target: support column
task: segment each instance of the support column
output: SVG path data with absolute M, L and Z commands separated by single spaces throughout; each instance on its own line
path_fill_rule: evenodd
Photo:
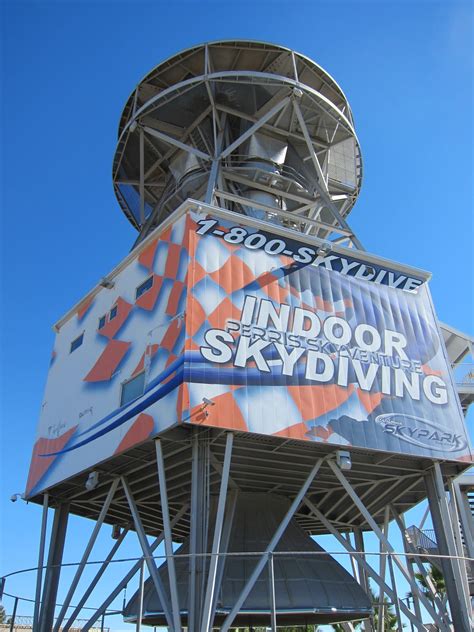
M 380 590 L 379 593 L 379 604 L 378 615 L 377 632 L 383 632 L 385 616 L 385 596 L 384 591 Z M 379 548 L 380 555 L 379 568 L 380 575 L 385 582 L 386 568 L 387 556 L 385 555 L 386 551 L 386 547 L 382 541 L 379 541 Z M 388 538 L 389 524 L 389 507 L 386 507 L 385 512 L 384 519 L 383 532 L 384 536 Z
M 161 439 L 156 439 L 155 441 L 161 505 L 163 524 L 163 530 L 165 538 L 165 548 L 169 583 L 173 624 L 175 632 L 181 632 L 181 622 L 179 600 L 176 577 L 173 548 L 172 535 L 169 512 L 168 497 L 165 469 Z
M 119 483 L 119 479 L 115 479 L 112 483 L 97 520 L 95 524 L 91 535 L 68 591 L 54 626 L 53 632 L 59 632 L 61 624 L 67 611 L 72 598 L 81 578 L 83 572 L 103 523 L 106 517 L 111 503 Z
M 355 545 L 355 548 L 362 553 L 363 558 L 365 561 L 365 548 L 362 529 L 358 527 L 354 527 L 353 529 Z M 367 574 L 363 566 L 359 562 L 358 569 L 359 583 L 368 596 L 370 596 L 370 592 L 368 579 Z M 373 626 L 371 620 L 364 620 L 363 625 L 363 629 L 367 632 L 373 632 Z
M 407 537 L 406 525 L 405 523 L 403 514 L 398 514 L 392 505 L 390 508 L 395 518 L 402 535 L 404 550 L 407 555 L 406 558 L 407 567 L 413 579 L 416 581 L 414 565 L 414 558 L 409 554 L 413 553 L 413 546 L 408 542 Z M 416 594 L 411 593 L 411 596 L 416 615 L 421 622 L 422 617 L 419 599 Z M 435 600 L 436 596 L 433 592 L 433 599 Z M 423 568 L 421 563 L 419 567 Z
M 444 624 L 430 600 L 421 592 L 419 587 L 416 582 L 411 577 L 409 572 L 398 556 L 390 543 L 384 535 L 371 514 L 347 479 L 334 461 L 328 460 L 329 465 L 340 482 L 374 533 L 384 544 L 388 553 L 392 553 L 392 558 L 400 571 L 409 584 L 414 594 L 416 593 L 426 609 L 436 623 L 438 623 L 444 630 Z
M 336 539 L 351 555 L 357 559 L 364 569 L 377 584 L 380 590 L 385 592 L 394 603 L 397 597 L 393 590 L 380 576 L 351 545 L 349 541 L 342 537 L 342 536 L 330 521 L 317 508 L 307 497 L 303 500 L 311 512 L 328 530 Z M 399 606 L 403 613 L 415 626 L 419 632 L 426 632 L 426 629 L 421 620 L 416 618 L 414 615 L 402 601 Z
M 191 495 L 190 532 L 190 550 L 188 604 L 188 632 L 200 632 L 200 624 L 202 617 L 204 600 L 206 559 L 205 555 L 208 551 L 209 478 L 209 445 L 207 441 L 200 440 L 200 430 L 196 428 L 193 430 L 192 447 L 192 472 Z
M 161 604 L 170 632 L 180 632 L 175 631 L 171 609 L 168 599 L 149 544 L 131 489 L 126 478 L 122 475 L 121 480 L 130 509 L 138 539 L 155 589 Z
M 115 587 L 113 591 L 108 596 L 101 605 L 92 615 L 88 621 L 83 626 L 81 632 L 87 632 L 106 611 L 122 590 L 136 574 L 141 569 L 142 560 L 138 560 Z M 174 527 L 188 511 L 189 505 L 185 504 L 174 517 L 171 523 L 171 527 Z M 162 532 L 149 546 L 150 553 L 153 553 L 162 542 L 164 538 L 164 534 Z
M 62 561 L 69 514 L 69 504 L 62 503 L 55 509 L 50 542 L 47 566 L 43 591 L 42 603 L 39 632 L 51 632 L 53 626 Z
M 46 539 L 47 522 L 49 501 L 49 495 L 44 493 L 43 500 L 43 507 L 41 529 L 38 559 L 38 564 L 36 585 L 35 598 L 33 622 L 33 630 L 36 630 L 38 625 L 39 619 L 41 598 L 42 580 L 43 575 L 44 555 Z
M 441 472 L 439 464 L 435 463 L 433 469 L 426 474 L 425 482 L 433 525 L 436 536 L 439 554 L 447 556 L 456 556 L 456 552 L 454 540 Z M 439 558 L 443 571 L 453 624 L 456 632 L 470 632 L 471 628 L 463 586 L 459 565 L 457 559 Z
M 68 632 L 84 606 L 95 587 L 104 573 L 127 534 L 128 530 L 124 529 L 114 544 L 92 580 L 77 604 L 73 611 L 69 616 L 69 618 L 63 627 L 62 632 Z
M 468 556 L 474 559 L 474 519 L 472 515 L 467 494 L 462 491 L 458 482 L 455 479 L 452 484 L 455 497 L 465 544 L 468 552 Z
M 233 442 L 233 434 L 228 432 L 226 438 L 226 445 L 222 477 L 215 521 L 215 525 L 213 542 L 211 556 L 209 563 L 208 579 L 205 598 L 203 616 L 201 628 L 204 632 L 211 632 L 214 616 L 213 606 L 216 587 L 216 582 L 219 559 L 219 554 L 221 551 L 221 544 L 225 510 L 227 498 L 227 490 L 228 486 Z

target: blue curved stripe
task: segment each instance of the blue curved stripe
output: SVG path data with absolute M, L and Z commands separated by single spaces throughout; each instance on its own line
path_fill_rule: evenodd
M 143 411 L 143 410 L 164 397 L 175 388 L 181 384 L 183 380 L 183 370 L 179 370 L 171 380 L 145 398 L 143 398 L 135 405 L 109 425 L 103 428 L 88 438 L 76 444 L 57 452 L 38 455 L 44 457 L 57 456 L 74 450 L 85 445 L 106 434 L 123 424 L 131 418 Z
M 168 377 L 183 365 L 185 357 L 182 355 L 165 369 L 164 371 L 151 381 L 147 385 L 141 398 L 148 393 L 149 393 Z M 89 433 L 96 428 L 106 423 L 116 416 L 130 407 L 134 402 L 125 404 L 103 418 L 88 428 L 77 434 L 76 437 L 79 437 Z

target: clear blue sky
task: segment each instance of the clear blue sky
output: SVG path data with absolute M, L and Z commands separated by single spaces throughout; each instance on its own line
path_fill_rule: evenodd
M 23 491 L 53 339 L 51 325 L 130 250 L 135 233 L 119 210 L 111 187 L 111 165 L 119 116 L 128 95 L 145 72 L 175 51 L 209 39 L 236 38 L 266 40 L 293 48 L 316 60 L 338 80 L 351 104 L 364 158 L 364 181 L 360 197 L 349 219 L 368 250 L 433 272 L 431 287 L 440 320 L 473 334 L 472 274 L 473 160 L 473 10 L 470 2 L 399 1 L 395 2 L 240 1 L 94 2 L 2 1 L 2 210 L 3 220 L 2 243 L 3 288 L 2 323 L 3 414 L 1 421 L 2 480 L 0 514 L 2 533 L 1 573 L 36 564 L 40 511 L 36 506 L 8 502 L 11 493 Z M 74 519 L 65 560 L 77 560 L 91 524 Z M 32 578 L 17 578 L 6 590 L 33 595 Z M 108 527 L 93 558 L 98 559 L 110 540 Z M 138 547 L 130 542 L 122 554 L 138 555 Z

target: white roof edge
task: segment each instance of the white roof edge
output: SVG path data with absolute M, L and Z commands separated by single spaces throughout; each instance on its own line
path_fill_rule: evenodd
M 464 340 L 468 343 L 474 345 L 474 336 L 469 335 L 464 333 L 457 329 L 439 320 L 439 324 L 441 328 L 447 331 L 451 334 L 456 336 Z

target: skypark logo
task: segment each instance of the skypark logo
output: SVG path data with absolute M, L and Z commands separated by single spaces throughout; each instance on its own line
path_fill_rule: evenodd
M 405 442 L 419 447 L 428 448 L 433 451 L 446 452 L 455 452 L 464 450 L 468 447 L 466 439 L 461 435 L 449 432 L 443 426 L 416 416 L 398 413 L 391 413 L 378 415 L 375 420 L 382 428 L 384 432 L 397 438 Z

